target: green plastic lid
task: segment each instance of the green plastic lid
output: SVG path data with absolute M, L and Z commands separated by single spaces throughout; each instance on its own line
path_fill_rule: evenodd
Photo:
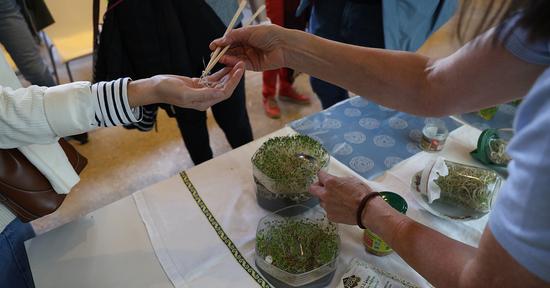
M 498 137 L 498 135 L 496 129 L 485 129 L 480 135 L 478 139 L 477 145 L 477 149 L 471 152 L 472 157 L 484 164 L 487 165 L 492 165 L 495 164 L 491 162 L 487 155 L 488 155 L 487 151 L 489 143 L 489 140 Z
M 408 208 L 408 205 L 406 201 L 403 197 L 396 193 L 387 191 L 383 191 L 381 192 L 380 193 L 382 198 L 391 206 L 398 211 L 403 214 L 405 214 Z
M 478 137 L 477 149 L 470 153 L 473 158 L 477 160 L 483 164 L 492 168 L 498 168 L 505 167 L 508 165 L 497 164 L 492 162 L 488 157 L 489 153 L 489 144 L 492 139 L 496 139 L 500 138 L 497 129 L 486 129 L 481 133 L 479 139 Z

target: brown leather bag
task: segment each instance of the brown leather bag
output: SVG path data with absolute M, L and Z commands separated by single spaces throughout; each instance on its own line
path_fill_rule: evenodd
M 5 149 L 0 151 L 0 203 L 8 207 L 22 222 L 28 222 L 49 214 L 57 210 L 64 200 L 66 195 L 56 193 L 47 179 L 18 149 Z M 75 171 L 79 174 L 83 170 L 87 163 L 87 159 L 76 151 L 77 150 L 66 141 L 62 139 L 59 142 Z

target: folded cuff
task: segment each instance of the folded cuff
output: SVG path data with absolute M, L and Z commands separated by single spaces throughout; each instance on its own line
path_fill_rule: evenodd
M 55 133 L 61 137 L 83 133 L 95 128 L 93 123 L 94 115 L 94 106 L 89 82 L 76 82 L 48 88 L 45 92 L 44 97 L 44 106 L 46 117 L 50 126 Z

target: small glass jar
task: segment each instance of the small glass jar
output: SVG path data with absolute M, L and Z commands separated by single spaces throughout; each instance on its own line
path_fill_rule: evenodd
M 434 152 L 441 151 L 443 148 L 447 139 L 449 132 L 446 126 L 444 121 L 428 121 L 422 130 L 422 136 L 421 141 L 419 145 L 421 149 L 427 152 Z
M 444 159 L 443 157 L 438 157 L 427 165 L 425 169 L 416 173 L 411 182 L 414 189 L 422 196 L 422 200 L 430 206 L 429 211 L 433 213 L 432 209 L 436 211 L 436 215 L 454 219 L 473 219 L 478 218 L 488 213 L 492 206 L 493 200 L 500 188 L 503 179 L 494 171 L 486 168 L 459 163 Z
M 392 253 L 393 251 L 380 237 L 368 229 L 364 229 L 363 243 L 367 252 L 373 254 L 377 256 L 384 256 Z M 404 198 L 397 194 L 396 193 L 384 191 L 385 192 L 380 192 L 382 198 L 391 206 L 402 214 L 406 214 L 407 208 L 408 210 L 408 205 Z

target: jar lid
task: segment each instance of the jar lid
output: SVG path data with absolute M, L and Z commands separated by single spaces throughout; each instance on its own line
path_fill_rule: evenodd
M 472 157 L 480 162 L 485 165 L 493 167 L 493 166 L 500 167 L 506 167 L 506 165 L 497 164 L 492 162 L 488 156 L 490 151 L 489 150 L 489 144 L 492 139 L 496 139 L 500 138 L 499 134 L 497 129 L 486 129 L 479 136 L 477 145 L 477 149 L 470 153 Z
M 382 199 L 383 199 L 391 206 L 398 211 L 403 214 L 405 214 L 408 208 L 408 205 L 406 201 L 403 197 L 396 193 L 387 191 L 384 191 L 380 192 Z

